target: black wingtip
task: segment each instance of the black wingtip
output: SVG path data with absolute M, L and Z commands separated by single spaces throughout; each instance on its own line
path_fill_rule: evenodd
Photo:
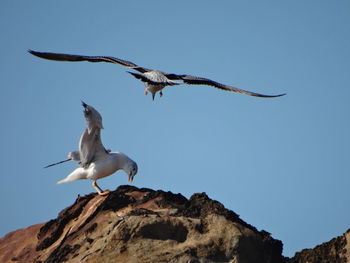
M 253 96 L 265 98 L 272 98 L 281 97 L 287 95 L 287 93 L 282 93 L 284 94 L 272 95 L 264 95 L 260 94 L 252 95 Z
M 48 165 L 42 168 L 45 168 L 43 169 L 47 168 L 60 164 L 71 160 L 73 159 L 69 158 L 68 159 L 58 162 Z
M 37 54 L 36 53 L 34 50 L 28 49 L 27 52 L 33 55 Z
M 283 94 L 276 95 L 273 97 L 279 97 L 287 95 L 287 93 L 283 93 Z
M 133 72 L 127 71 L 126 72 L 134 76 L 135 76 L 137 75 Z
M 82 106 L 85 108 L 88 106 L 85 102 L 81 100 Z
M 43 53 L 29 49 L 27 50 L 28 52 L 29 53 L 35 56 L 40 57 L 41 57 L 41 54 Z

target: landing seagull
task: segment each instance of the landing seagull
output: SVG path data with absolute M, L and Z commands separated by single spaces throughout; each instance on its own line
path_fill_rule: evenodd
M 236 92 L 252 96 L 267 98 L 279 97 L 287 94 L 271 95 L 266 95 L 248 91 L 224 84 L 205 78 L 184 74 L 170 74 L 157 70 L 145 68 L 137 65 L 132 62 L 109 56 L 90 56 L 66 54 L 59 53 L 41 52 L 30 50 L 28 52 L 38 57 L 50 60 L 77 62 L 81 61 L 96 62 L 105 62 L 117 64 L 130 68 L 141 73 L 127 72 L 144 82 L 146 88 L 145 91 L 146 96 L 149 92 L 152 94 L 152 98 L 154 101 L 155 94 L 159 92 L 161 98 L 163 95 L 162 90 L 167 86 L 173 86 L 182 84 L 199 85 L 209 85 L 225 91 Z
M 83 102 L 82 102 L 84 109 L 84 115 L 87 123 L 87 127 L 81 136 L 79 144 L 79 151 L 70 152 L 66 160 L 49 165 L 43 168 L 50 167 L 71 160 L 79 162 L 80 167 L 76 169 L 64 179 L 57 182 L 58 184 L 82 179 L 88 179 L 92 180 L 92 185 L 97 191 L 99 195 L 107 195 L 109 191 L 103 191 L 96 183 L 97 180 L 108 176 L 119 170 L 124 170 L 128 175 L 128 181 L 132 182 L 135 175 L 136 175 L 138 168 L 137 164 L 125 154 L 120 152 L 111 152 L 110 150 L 106 150 L 102 143 L 101 138 L 100 130 L 103 129 L 102 118 L 98 111 L 91 106 Z

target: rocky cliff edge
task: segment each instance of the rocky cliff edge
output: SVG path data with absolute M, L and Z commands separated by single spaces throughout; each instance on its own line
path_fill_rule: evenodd
M 116 190 L 104 197 L 94 194 L 78 197 L 74 204 L 60 212 L 57 218 L 45 223 L 35 225 L 9 233 L 0 240 L 0 262 L 42 263 L 77 262 L 143 262 L 173 262 L 200 263 L 221 262 L 244 263 L 256 262 L 261 263 L 280 263 L 286 261 L 282 256 L 282 241 L 273 239 L 267 231 L 260 231 L 245 222 L 235 213 L 227 209 L 220 203 L 211 199 L 204 193 L 194 194 L 189 200 L 180 194 L 173 193 L 129 186 L 121 186 Z

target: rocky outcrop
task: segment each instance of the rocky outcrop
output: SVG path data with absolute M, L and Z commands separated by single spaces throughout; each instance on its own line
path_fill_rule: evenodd
M 341 236 L 334 238 L 328 242 L 322 243 L 324 244 L 319 245 L 312 249 L 305 249 L 300 252 L 297 252 L 293 258 L 287 261 L 290 263 L 346 263 L 350 262 L 350 229 Z
M 188 200 L 183 195 L 166 192 L 128 186 L 122 186 L 104 197 L 92 194 L 77 198 L 74 204 L 60 212 L 57 218 L 45 223 L 18 230 L 8 234 L 0 240 L 0 262 L 35 262 L 40 263 L 79 262 L 180 262 L 193 263 L 197 262 L 266 263 L 280 263 L 285 261 L 282 255 L 282 241 L 273 239 L 267 231 L 259 231 L 239 218 L 237 214 L 224 208 L 219 202 L 209 199 L 205 193 L 195 194 Z

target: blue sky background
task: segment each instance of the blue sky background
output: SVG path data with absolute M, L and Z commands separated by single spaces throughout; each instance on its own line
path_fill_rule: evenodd
M 300 249 L 313 247 L 345 232 L 350 226 L 349 194 L 350 74 L 350 1 L 108 1 L 99 4 L 95 1 L 18 1 L 2 0 L 0 4 L 1 58 L 0 66 L 1 156 L 1 182 L 0 203 L 1 207 L 0 236 L 17 229 L 54 218 L 64 208 L 73 203 L 76 197 L 94 191 L 89 181 L 82 181 L 61 185 L 54 184 L 76 168 L 76 164 L 70 163 L 48 169 L 41 168 L 47 164 L 64 159 L 69 151 L 77 149 L 79 138 L 85 126 L 80 99 L 92 105 L 102 114 L 105 128 L 102 134 L 105 147 L 124 152 L 138 162 L 139 170 L 133 185 L 181 193 L 189 198 L 194 192 L 204 192 L 240 215 L 243 220 L 270 233 L 284 242 L 284 255 L 290 256 Z M 145 97 L 143 84 L 126 73 L 126 68 L 108 63 L 73 63 L 42 60 L 27 53 L 27 49 L 93 55 L 109 55 L 129 60 L 144 67 L 155 68 L 171 73 L 184 73 L 206 77 L 247 90 L 268 94 L 289 93 L 283 98 L 265 99 L 224 92 L 207 86 L 189 86 L 169 87 L 164 90 L 164 97 L 153 101 L 150 96 Z M 111 189 L 127 183 L 127 176 L 122 171 L 99 182 L 101 187 Z

